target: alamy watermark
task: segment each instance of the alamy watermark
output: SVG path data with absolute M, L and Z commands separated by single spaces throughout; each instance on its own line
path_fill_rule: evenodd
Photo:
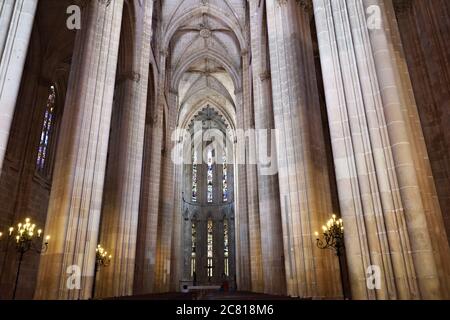
M 382 14 L 380 6 L 376 5 L 372 5 L 366 8 L 367 19 L 366 20 L 368 30 L 380 30 L 382 27 Z M 67 12 L 68 17 L 66 21 L 66 25 L 69 30 L 81 30 L 81 22 L 82 12 L 80 6 L 74 4 L 67 7 L 66 14 Z
M 174 144 L 171 155 L 173 163 L 177 165 L 184 165 L 208 163 L 209 160 L 213 164 L 258 165 L 259 171 L 261 175 L 274 175 L 278 173 L 278 168 L 276 156 L 276 148 L 283 148 L 283 132 L 276 129 L 237 129 L 232 133 L 228 132 L 226 133 L 218 129 L 203 129 L 202 121 L 195 121 L 193 132 L 187 129 L 178 128 L 172 132 L 171 139 Z M 193 153 L 193 149 L 197 156 L 194 161 Z

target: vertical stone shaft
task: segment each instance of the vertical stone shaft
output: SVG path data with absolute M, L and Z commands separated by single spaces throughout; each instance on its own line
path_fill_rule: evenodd
M 396 12 L 403 46 L 408 63 L 408 68 L 414 90 L 415 100 L 417 104 L 423 131 L 433 172 L 434 179 L 446 228 L 448 241 L 450 241 L 450 132 L 447 128 L 450 121 L 450 108 L 448 108 L 450 96 L 450 45 L 450 25 L 447 18 L 450 13 L 450 2 L 443 0 L 415 1 L 400 2 L 401 6 L 397 5 Z
M 160 204 L 160 216 L 158 226 L 158 240 L 156 268 L 156 292 L 165 292 L 169 291 L 170 285 L 170 277 L 172 258 L 172 247 L 174 220 L 174 208 L 176 207 L 174 203 L 175 197 L 175 187 L 174 183 L 175 175 L 175 166 L 172 157 L 172 152 L 175 144 L 172 140 L 172 133 L 174 132 L 176 124 L 176 115 L 178 94 L 170 90 L 168 100 L 168 110 L 166 114 L 164 130 L 165 135 L 163 153 L 162 180 Z
M 286 294 L 286 282 L 283 255 L 283 242 L 279 193 L 278 174 L 268 168 L 267 163 L 261 164 L 262 159 L 258 158 L 258 189 L 261 232 L 261 246 L 264 281 L 264 292 L 272 294 Z M 262 155 L 272 158 L 268 166 L 277 167 L 276 152 L 271 143 L 272 139 L 271 131 L 274 127 L 270 75 L 270 66 L 267 61 L 268 55 L 267 31 L 264 7 L 258 7 L 258 1 L 250 1 L 250 18 L 253 67 L 253 81 L 255 130 L 264 130 L 268 135 L 263 137 L 269 141 L 261 141 L 257 131 L 256 147 L 266 146 L 262 151 Z
M 234 170 L 237 180 L 235 184 L 235 219 L 236 263 L 236 277 L 238 289 L 242 291 L 251 290 L 250 248 L 249 239 L 248 203 L 246 190 L 247 184 L 247 178 L 245 164 L 246 159 L 245 152 L 239 144 L 237 144 L 235 152 L 236 152 Z M 244 107 L 242 91 L 238 89 L 235 93 L 236 97 L 236 105 L 238 123 L 237 125 L 238 129 L 245 130 L 244 119 Z M 244 139 L 241 136 L 238 141 Z
M 170 287 L 171 292 L 180 291 L 180 280 L 182 279 L 183 255 L 182 237 L 183 223 L 182 199 L 183 185 L 182 183 L 178 183 L 174 185 L 174 196 L 171 198 L 174 200 L 173 211 L 173 226 L 172 230 L 173 236 L 171 246 L 171 254 Z M 182 154 L 183 148 L 182 140 L 174 143 L 174 155 L 171 152 L 170 156 L 174 158 L 177 162 L 174 166 L 174 181 L 181 182 L 183 173 L 183 160 L 178 158 L 178 156 Z M 176 137 L 177 141 L 182 137 Z M 176 160 L 174 156 L 175 155 L 177 155 Z M 172 139 L 175 138 L 173 135 Z
M 159 216 L 159 204 L 161 184 L 162 153 L 163 141 L 163 107 L 161 103 L 155 103 L 157 105 L 147 106 L 150 110 L 147 111 L 147 126 L 145 135 L 144 170 L 144 176 L 143 187 L 141 197 L 141 203 L 138 227 L 138 234 L 136 260 L 136 269 L 134 289 L 135 294 L 144 294 L 154 292 L 155 288 L 156 257 Z
M 141 13 L 134 20 L 135 25 L 123 28 L 121 44 L 126 56 L 130 55 L 130 65 L 126 65 L 117 78 L 120 82 L 116 86 L 118 102 L 113 111 L 113 127 L 109 155 L 102 215 L 101 219 L 100 242 L 113 256 L 110 266 L 101 270 L 98 278 L 97 293 L 100 297 L 125 296 L 133 294 L 133 287 L 138 219 L 143 157 L 143 150 L 145 130 L 145 118 L 147 103 L 147 91 L 151 48 L 148 40 L 151 35 L 152 10 L 153 2 L 148 2 Z M 133 43 L 129 44 L 126 39 L 134 39 Z
M 357 299 L 377 298 L 382 299 L 440 298 L 439 281 L 436 268 L 436 260 L 427 226 L 426 211 L 431 215 L 437 215 L 436 208 L 429 208 L 427 197 L 432 193 L 430 187 L 420 182 L 426 170 L 418 148 L 413 141 L 420 140 L 420 129 L 411 125 L 409 118 L 413 118 L 410 102 L 406 102 L 406 88 L 401 85 L 407 83 L 406 78 L 400 80 L 399 70 L 396 65 L 392 38 L 384 5 L 378 1 L 342 0 L 329 1 L 315 0 L 314 5 L 333 151 L 341 210 L 346 228 L 345 241 L 353 297 Z M 371 290 L 366 285 L 365 272 L 370 265 L 376 265 L 381 272 L 381 290 Z M 365 19 L 368 11 L 379 13 L 374 24 Z
M 243 87 L 244 129 L 248 135 L 248 148 L 245 148 L 246 159 L 245 172 L 247 176 L 246 193 L 247 191 L 249 233 L 250 255 L 251 279 L 251 290 L 254 292 L 262 292 L 264 287 L 263 271 L 261 245 L 261 237 L 258 194 L 258 183 L 256 159 L 256 140 L 253 134 L 255 126 L 254 121 L 252 94 L 252 79 L 249 67 L 249 55 L 246 50 L 242 56 Z
M 64 115 L 61 124 L 62 134 L 58 143 L 53 183 L 45 232 L 53 236 L 47 252 L 42 256 L 39 270 L 37 290 L 35 296 L 39 299 L 85 299 L 91 297 L 95 262 L 95 250 L 97 243 L 105 173 L 115 79 L 123 5 L 123 0 L 117 0 L 109 3 L 105 1 L 91 1 L 84 11 L 82 28 L 77 33 L 72 71 L 70 76 Z M 77 270 L 81 271 L 81 288 L 78 290 L 69 286 L 66 281 L 68 276 Z
M 410 155 L 412 159 L 411 165 L 408 169 L 417 176 L 417 189 L 412 192 L 408 190 L 411 185 L 411 180 L 400 180 L 402 186 L 402 198 L 408 199 L 420 194 L 424 210 L 427 229 L 422 226 L 421 230 L 414 230 L 414 246 L 421 246 L 415 236 L 424 232 L 429 233 L 432 253 L 435 260 L 438 280 L 426 280 L 432 271 L 431 266 L 421 266 L 417 268 L 422 277 L 419 282 L 420 290 L 427 290 L 438 281 L 440 292 L 421 294 L 422 298 L 435 298 L 439 293 L 441 298 L 448 299 L 450 295 L 450 249 L 448 243 L 444 243 L 447 238 L 443 216 L 437 196 L 437 192 L 434 179 L 432 174 L 430 160 L 425 143 L 417 107 L 413 93 L 412 86 L 400 38 L 397 21 L 392 2 L 368 1 L 364 4 L 368 7 L 375 5 L 379 5 L 385 15 L 387 30 L 386 34 L 380 33 L 370 33 L 373 47 L 380 47 L 380 51 L 391 49 L 389 59 L 380 59 L 380 55 L 376 55 L 377 74 L 385 74 L 383 61 L 390 61 L 390 68 L 389 77 L 394 80 L 399 91 L 397 104 L 408 106 L 393 119 L 386 111 L 386 118 L 390 121 L 397 121 L 401 114 L 404 120 L 404 132 L 406 132 L 411 143 Z M 396 99 L 389 95 L 392 84 L 387 81 L 381 94 L 386 105 L 395 105 Z M 407 159 L 405 153 L 394 153 L 395 159 L 401 158 L 402 163 L 406 163 Z M 390 135 L 397 138 L 394 143 L 403 143 L 406 139 L 400 135 L 401 139 L 390 131 Z M 415 263 L 422 263 L 423 257 L 414 256 Z M 408 218 L 420 223 L 413 213 Z M 414 208 L 421 214 L 420 202 Z
M 331 199 L 327 174 L 324 141 L 320 118 L 320 109 L 316 84 L 313 51 L 310 26 L 310 15 L 302 2 L 292 1 L 273 1 L 267 1 L 267 14 L 273 99 L 274 121 L 277 132 L 277 154 L 279 173 L 280 201 L 281 205 L 287 285 L 287 294 L 295 296 L 321 296 L 336 297 L 341 295 L 337 259 L 329 253 L 316 248 L 314 233 L 331 214 Z
M 35 14 L 38 0 L 3 0 L 0 4 L 0 172 L 2 171 L 4 158 L 9 138 L 9 134 L 21 81 Z

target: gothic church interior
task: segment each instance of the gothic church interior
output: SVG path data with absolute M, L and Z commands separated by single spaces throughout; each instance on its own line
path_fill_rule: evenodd
M 439 0 L 1 0 L 0 5 L 0 241 L 0 299 L 73 300 L 181 293 L 195 288 L 313 299 L 395 300 L 400 299 L 450 299 L 450 31 L 450 1 Z

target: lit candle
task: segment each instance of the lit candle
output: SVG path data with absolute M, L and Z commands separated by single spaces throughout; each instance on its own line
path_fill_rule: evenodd
M 0 239 L 2 236 L 2 232 L 0 232 Z
M 46 242 L 49 242 L 50 238 L 50 235 L 47 235 L 46 238 Z
M 319 235 L 319 233 L 317 231 L 314 233 L 317 238 Z
M 11 236 L 12 233 L 14 229 L 15 228 L 11 227 L 9 229 L 9 235 Z
M 42 232 L 42 231 L 40 228 L 38 231 L 38 237 L 40 237 L 40 236 Z

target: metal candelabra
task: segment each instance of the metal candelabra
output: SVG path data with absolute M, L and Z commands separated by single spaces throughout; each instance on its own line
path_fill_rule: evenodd
M 334 213 L 331 219 L 328 220 L 326 225 L 322 225 L 323 236 L 321 240 L 319 232 L 315 232 L 316 239 L 317 243 L 317 247 L 321 249 L 330 249 L 334 251 L 338 258 L 339 263 L 340 275 L 342 285 L 343 295 L 344 299 L 346 299 L 346 295 L 344 287 L 344 277 L 342 260 L 344 251 L 344 229 L 343 222 L 341 218 L 337 219 L 336 215 Z
M 96 249 L 96 257 L 94 275 L 91 297 L 93 300 L 95 296 L 97 274 L 99 270 L 103 267 L 108 267 L 110 264 L 112 257 L 112 255 L 108 255 L 108 252 L 99 244 Z
M 19 256 L 18 266 L 17 270 L 12 299 L 14 300 L 16 296 L 16 293 L 21 270 L 22 262 L 26 253 L 30 251 L 39 254 L 41 254 L 47 251 L 50 238 L 48 234 L 43 241 L 42 238 L 42 229 L 37 229 L 36 224 L 32 223 L 30 218 L 26 218 L 24 223 L 18 223 L 16 228 L 11 226 L 9 229 L 9 233 L 7 237 L 7 244 L 5 250 L 7 251 L 9 247 L 10 242 L 14 241 L 15 249 Z M 0 232 L 0 241 L 1 241 L 4 233 Z

